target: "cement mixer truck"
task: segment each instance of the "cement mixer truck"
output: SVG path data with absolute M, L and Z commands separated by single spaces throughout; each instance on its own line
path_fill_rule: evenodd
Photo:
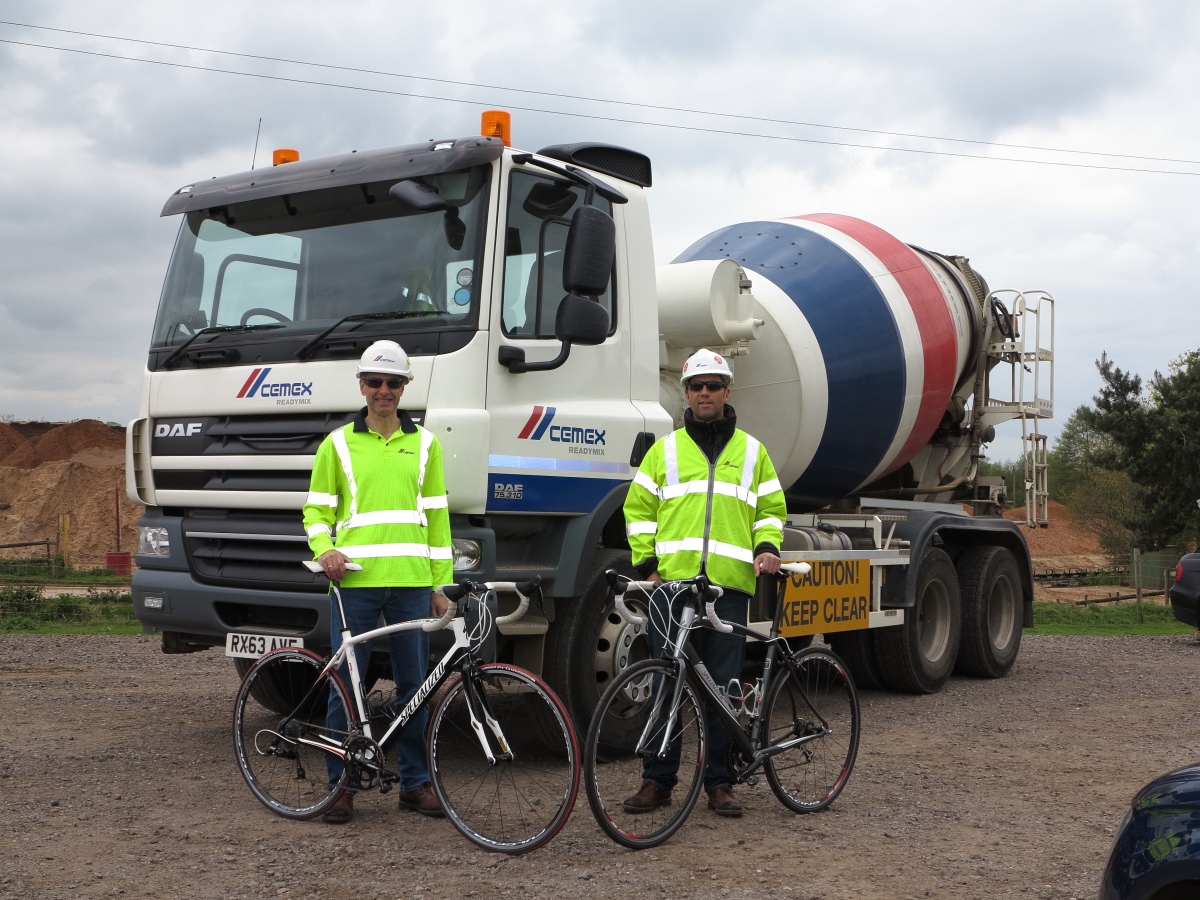
M 598 143 L 555 144 L 534 153 L 513 149 L 502 132 L 303 161 L 289 150 L 267 168 L 193 182 L 171 194 L 162 215 L 182 217 L 152 335 L 139 415 L 127 428 L 128 494 L 144 506 L 132 593 L 138 618 L 169 654 L 219 647 L 244 671 L 256 655 L 282 644 L 329 647 L 327 582 L 300 565 L 311 557 L 300 519 L 316 447 L 362 406 L 354 375 L 357 358 L 375 339 L 394 339 L 411 354 L 415 375 L 404 396 L 406 408 L 442 442 L 457 574 L 474 580 L 542 578 L 542 602 L 519 622 L 499 628 L 496 655 L 543 674 L 583 724 L 608 681 L 650 652 L 647 634 L 611 612 L 604 572 L 631 569 L 621 503 L 646 449 L 682 422 L 680 367 L 693 350 L 706 346 L 730 359 L 736 375 L 731 399 L 741 426 L 765 443 L 788 489 L 784 558 L 810 561 L 811 574 L 754 596 L 750 621 L 768 623 L 782 603 L 783 632 L 799 644 L 821 634 L 848 662 L 861 686 L 936 692 L 953 672 L 999 678 L 1011 668 L 1031 616 L 1032 568 L 1021 526 L 999 515 L 1007 500 L 1001 479 L 978 474 L 984 448 L 1001 422 L 1019 420 L 1027 458 L 1028 525 L 1045 524 L 1045 443 L 1036 424 L 1052 414 L 1053 298 L 1045 292 L 992 291 L 964 257 L 924 251 L 856 218 L 822 213 L 733 224 L 701 238 L 668 265 L 655 266 L 648 201 L 652 162 L 636 151 Z M 574 291 L 580 260 L 612 260 L 603 290 Z

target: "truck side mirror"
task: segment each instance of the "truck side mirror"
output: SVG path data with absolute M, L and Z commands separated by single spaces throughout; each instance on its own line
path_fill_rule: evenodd
M 566 242 L 563 266 L 563 289 L 571 293 L 587 296 L 597 296 L 604 293 L 607 288 L 613 265 L 615 250 L 615 223 L 607 213 L 593 206 L 582 206 L 573 214 Z
M 583 345 L 600 345 L 607 339 L 609 328 L 609 316 L 606 310 L 596 301 L 572 293 L 562 300 L 557 310 L 555 326 L 555 337 L 562 342 Z
M 436 188 L 420 182 L 408 180 L 395 183 L 389 190 L 389 195 L 400 204 L 418 212 L 428 212 L 450 209 L 450 203 L 440 195 Z

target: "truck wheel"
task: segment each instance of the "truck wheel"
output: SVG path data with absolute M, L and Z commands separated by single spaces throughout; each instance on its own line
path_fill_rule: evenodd
M 916 578 L 916 603 L 906 611 L 903 625 L 880 628 L 874 636 L 878 664 L 884 683 L 892 690 L 913 693 L 933 693 L 940 690 L 953 671 L 961 634 L 961 605 L 959 585 L 954 565 L 946 553 L 938 548 L 929 548 L 920 563 Z
M 877 660 L 873 630 L 867 629 L 833 633 L 824 636 L 825 641 L 842 660 L 853 677 L 856 687 L 860 689 L 883 689 L 885 685 Z
M 958 560 L 957 570 L 962 599 L 961 642 L 955 671 L 967 675 L 991 678 L 1003 677 L 1011 668 L 1018 654 L 1022 633 L 1022 617 L 1020 572 L 1012 553 L 1004 547 L 980 545 L 968 548 Z
M 627 625 L 615 612 L 608 600 L 605 571 L 612 568 L 629 577 L 637 577 L 628 551 L 604 549 L 597 551 L 583 596 L 556 599 L 555 619 L 546 635 L 543 676 L 567 708 L 578 732 L 586 733 L 593 712 L 602 693 L 617 675 L 634 663 L 650 656 L 648 625 L 637 628 Z M 626 603 L 635 614 L 644 615 L 647 607 L 631 592 Z

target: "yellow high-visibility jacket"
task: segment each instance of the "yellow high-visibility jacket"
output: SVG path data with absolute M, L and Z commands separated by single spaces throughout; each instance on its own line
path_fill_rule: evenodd
M 755 588 L 754 549 L 763 543 L 780 547 L 786 507 L 783 491 L 766 449 L 756 438 L 736 429 L 713 464 L 683 428 L 656 442 L 646 455 L 630 487 L 624 506 L 628 537 L 635 565 L 656 556 L 659 576 L 667 581 L 692 577 L 703 571 L 715 584 L 751 593 Z
M 364 566 L 361 572 L 347 572 L 341 584 L 346 587 L 438 586 L 452 582 L 453 566 L 449 520 L 440 445 L 432 432 L 414 423 L 405 411 L 400 411 L 401 428 L 386 440 L 365 425 L 365 407 L 353 422 L 330 433 L 318 448 L 302 520 L 315 558 L 334 548 Z

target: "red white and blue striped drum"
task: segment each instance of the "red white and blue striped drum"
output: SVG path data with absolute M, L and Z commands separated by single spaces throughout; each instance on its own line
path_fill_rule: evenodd
M 839 214 L 817 214 L 728 226 L 697 241 L 673 262 L 730 258 L 740 263 L 753 283 L 752 292 L 768 322 L 746 356 L 734 359 L 735 384 L 731 399 L 743 428 L 767 444 L 794 512 L 816 509 L 853 493 L 905 465 L 926 446 L 942 418 L 969 357 L 979 311 L 962 286 L 935 260 L 868 222 Z

